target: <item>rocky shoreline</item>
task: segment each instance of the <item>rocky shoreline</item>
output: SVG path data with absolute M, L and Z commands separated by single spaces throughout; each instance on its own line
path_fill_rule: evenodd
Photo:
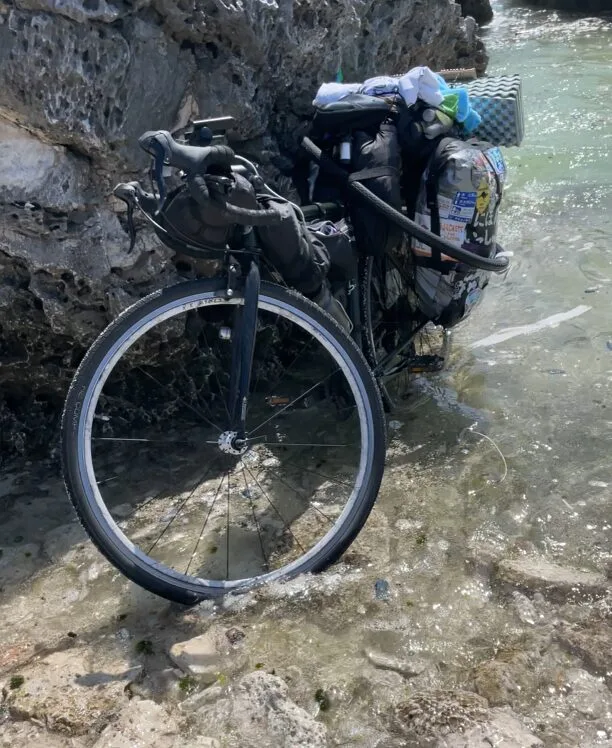
M 378 511 L 341 565 L 320 576 L 272 586 L 216 605 L 205 603 L 189 609 L 167 604 L 127 583 L 105 563 L 75 522 L 67 521 L 62 484 L 49 467 L 32 467 L 3 475 L 1 493 L 7 541 L 0 556 L 0 635 L 5 645 L 0 656 L 0 745 L 45 748 L 251 748 L 319 748 L 344 745 L 392 748 L 407 746 L 592 748 L 612 745 L 612 583 L 608 575 L 551 562 L 523 542 L 494 552 L 481 541 L 473 543 L 466 574 L 459 585 L 442 583 L 451 568 L 453 548 L 444 548 L 442 537 L 412 541 L 414 531 L 402 525 L 402 545 L 412 548 L 412 571 L 407 579 L 379 538 L 397 542 L 398 535 L 386 523 L 388 514 Z M 378 595 L 377 575 L 390 567 L 387 595 Z M 439 590 L 435 605 L 425 601 L 426 580 Z

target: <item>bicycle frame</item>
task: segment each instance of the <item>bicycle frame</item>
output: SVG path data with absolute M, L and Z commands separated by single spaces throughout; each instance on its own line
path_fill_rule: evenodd
M 231 366 L 227 408 L 230 417 L 229 430 L 235 433 L 234 444 L 238 449 L 244 445 L 246 438 L 246 420 L 248 408 L 248 399 L 256 337 L 257 315 L 261 278 L 257 247 L 248 247 L 249 254 L 244 256 L 243 267 L 248 257 L 249 266 L 245 277 L 242 281 L 242 269 L 240 263 L 230 254 L 226 256 L 226 264 L 227 284 L 225 292 L 226 298 L 232 298 L 238 288 L 243 287 L 244 304 L 236 306 L 231 342 Z

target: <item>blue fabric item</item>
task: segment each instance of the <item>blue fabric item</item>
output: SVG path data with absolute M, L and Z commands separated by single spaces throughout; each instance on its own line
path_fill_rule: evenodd
M 468 89 L 464 87 L 450 87 L 440 75 L 436 75 L 440 88 L 443 95 L 454 94 L 458 95 L 458 107 L 456 119 L 464 128 L 466 132 L 470 133 L 477 129 L 482 121 L 481 116 L 471 107 Z

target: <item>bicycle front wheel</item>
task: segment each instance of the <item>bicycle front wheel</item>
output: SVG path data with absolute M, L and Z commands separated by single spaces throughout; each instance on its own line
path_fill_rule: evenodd
M 232 340 L 239 332 L 245 298 L 238 292 L 228 300 L 221 280 L 204 280 L 185 283 L 147 296 L 122 314 L 97 339 L 81 363 L 67 397 L 62 426 L 62 453 L 66 487 L 83 525 L 98 548 L 122 573 L 144 588 L 172 600 L 188 603 L 325 568 L 340 557 L 364 524 L 375 501 L 383 475 L 385 451 L 384 417 L 376 383 L 359 349 L 328 315 L 302 296 L 270 283 L 262 283 L 257 314 L 255 348 L 249 394 L 246 441 L 237 447 L 230 425 L 227 401 L 232 365 Z

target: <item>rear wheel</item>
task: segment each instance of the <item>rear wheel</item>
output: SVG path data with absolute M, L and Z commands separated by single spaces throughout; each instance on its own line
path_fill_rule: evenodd
M 450 349 L 450 334 L 421 318 L 416 310 L 413 287 L 407 273 L 396 259 L 387 254 L 379 258 L 367 257 L 362 260 L 360 272 L 362 294 L 363 342 L 364 352 L 372 370 L 385 361 L 384 371 L 376 376 L 386 410 L 390 411 L 400 401 L 410 396 L 412 379 L 415 374 L 439 371 L 443 368 Z M 412 341 L 397 353 L 398 347 L 411 335 Z
M 62 427 L 64 477 L 70 497 L 89 535 L 108 559 L 135 583 L 169 599 L 189 603 L 304 573 L 320 571 L 339 558 L 363 526 L 377 496 L 384 467 L 385 438 L 382 406 L 374 378 L 360 351 L 331 318 L 304 297 L 273 284 L 262 283 L 258 309 L 254 361 L 249 394 L 246 441 L 238 441 L 228 422 L 227 396 L 231 370 L 231 349 L 244 300 L 240 291 L 228 300 L 221 280 L 185 283 L 146 297 L 117 318 L 92 345 L 77 372 L 67 398 Z

